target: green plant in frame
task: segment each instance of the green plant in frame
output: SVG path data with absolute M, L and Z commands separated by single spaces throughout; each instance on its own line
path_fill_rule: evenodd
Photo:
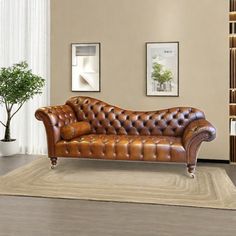
M 170 70 L 166 69 L 164 69 L 163 65 L 156 62 L 154 62 L 152 67 L 153 69 L 152 76 L 151 74 L 152 79 L 158 81 L 160 85 L 161 88 L 163 88 L 163 86 L 166 82 L 170 82 L 173 78 L 172 72 Z
M 32 73 L 32 71 L 28 68 L 28 64 L 26 62 L 22 62 L 7 68 L 0 68 L 0 104 L 4 104 L 6 112 L 6 122 L 0 121 L 0 122 L 5 128 L 5 132 L 3 141 L 8 142 L 12 141 L 10 130 L 11 122 L 16 113 L 20 110 L 24 103 L 34 96 L 34 95 L 42 93 L 42 89 L 45 83 L 45 80 L 39 76 Z

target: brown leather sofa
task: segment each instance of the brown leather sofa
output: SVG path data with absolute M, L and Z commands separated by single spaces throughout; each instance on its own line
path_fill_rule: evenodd
M 216 129 L 206 120 L 203 112 L 195 108 L 185 107 L 177 107 L 163 110 L 142 112 L 126 110 L 113 106 L 93 98 L 80 96 L 70 98 L 65 105 L 45 107 L 37 110 L 35 114 L 36 118 L 43 121 L 47 134 L 48 150 L 48 154 L 52 164 L 52 168 L 57 164 L 57 157 L 87 158 L 115 160 L 149 161 L 154 162 L 183 162 L 187 164 L 188 173 L 193 178 L 197 160 L 197 155 L 200 145 L 203 141 L 210 141 L 214 139 L 216 135 Z

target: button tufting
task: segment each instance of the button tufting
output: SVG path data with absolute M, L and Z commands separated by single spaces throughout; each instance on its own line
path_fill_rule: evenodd
M 184 117 L 186 119 L 190 118 L 189 117 L 189 114 L 185 114 Z
M 140 159 L 149 160 L 157 160 L 164 161 L 171 157 L 173 161 L 178 157 L 180 152 L 184 152 L 183 145 L 181 139 L 187 125 L 193 120 L 197 118 L 205 118 L 199 110 L 188 108 L 172 108 L 168 110 L 164 110 L 153 112 L 133 112 L 117 108 L 91 98 L 81 97 L 80 99 L 74 98 L 68 101 L 66 106 L 57 106 L 44 111 L 48 113 L 52 113 L 50 117 L 52 124 L 58 127 L 78 121 L 88 120 L 91 126 L 91 134 L 76 139 L 70 142 L 65 142 L 59 139 L 56 144 L 56 151 L 59 157 L 65 155 L 70 156 L 70 154 L 82 156 L 107 158 L 106 155 L 114 159 L 130 159 L 136 160 Z M 189 131 L 196 132 L 196 126 Z M 53 130 L 60 135 L 57 128 Z M 69 106 L 73 106 L 71 110 Z

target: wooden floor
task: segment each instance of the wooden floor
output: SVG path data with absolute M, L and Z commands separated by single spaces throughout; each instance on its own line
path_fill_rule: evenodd
M 108 235 L 115 236 L 147 236 L 151 235 L 160 236 L 165 236 L 169 235 L 182 236 L 236 236 L 236 211 L 207 209 L 203 208 L 183 207 L 141 204 L 102 202 L 79 200 L 54 199 L 25 197 L 16 197 L 0 196 L 0 236 L 47 236 L 51 235 L 60 236 L 60 235 L 67 236 L 104 236 Z M 20 155 L 13 157 L 0 157 L 0 176 L 31 161 L 37 157 Z M 225 168 L 233 182 L 236 183 L 236 166 L 225 164 L 217 164 L 217 165 Z M 212 165 L 217 166 L 214 164 L 200 163 L 200 165 Z

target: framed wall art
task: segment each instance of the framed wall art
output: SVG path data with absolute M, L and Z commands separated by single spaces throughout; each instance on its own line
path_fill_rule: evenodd
M 87 92 L 100 92 L 100 85 L 101 87 L 100 78 L 101 71 L 100 66 L 100 43 L 74 43 L 71 45 L 72 55 L 72 91 Z
M 179 96 L 179 42 L 151 42 L 146 44 L 146 64 L 147 62 L 146 69 L 146 95 L 149 96 L 175 96 L 175 97 Z

